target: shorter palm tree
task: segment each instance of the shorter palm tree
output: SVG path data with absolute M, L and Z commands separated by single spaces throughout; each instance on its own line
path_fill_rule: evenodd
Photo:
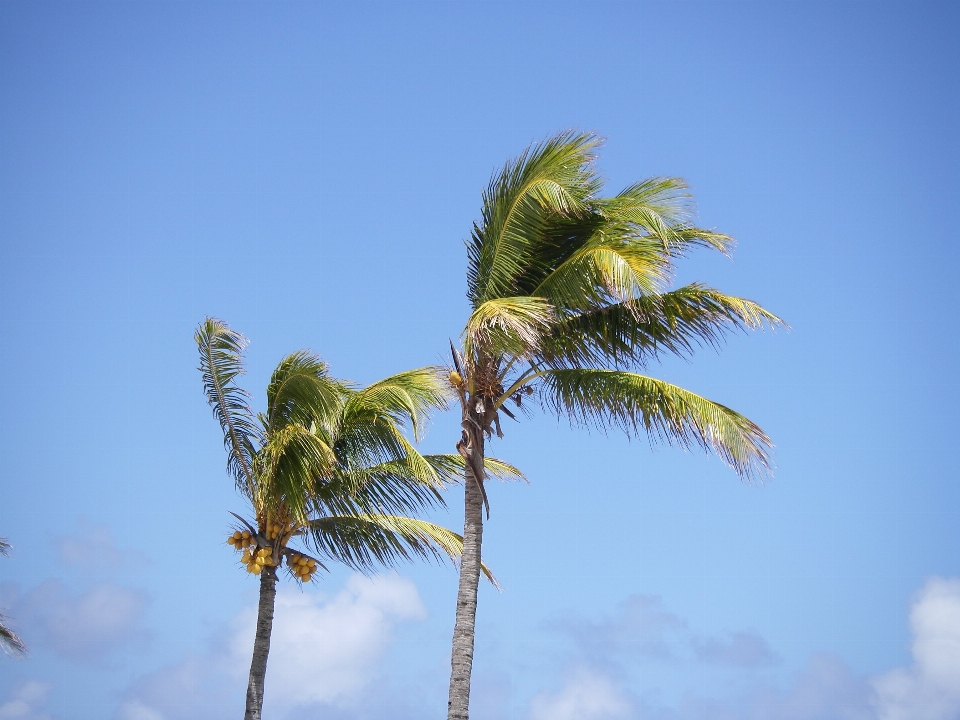
M 23 657 L 26 653 L 26 645 L 16 633 L 8 627 L 7 623 L 9 618 L 0 612 L 0 647 L 9 655 L 17 657 Z M 9 557 L 10 543 L 4 538 L 0 537 L 0 556 Z
M 266 412 L 254 415 L 248 395 L 235 381 L 244 371 L 242 354 L 247 340 L 219 320 L 208 318 L 196 332 L 205 392 L 224 433 L 229 471 L 253 511 L 248 519 L 235 514 L 238 523 L 226 541 L 240 552 L 245 570 L 260 577 L 258 619 L 246 700 L 246 720 L 260 719 L 279 571 L 283 566 L 298 583 L 308 582 L 332 560 L 361 571 L 414 558 L 459 558 L 462 551 L 462 536 L 410 515 L 442 504 L 440 490 L 460 476 L 465 465 L 459 455 L 420 455 L 402 432 L 409 424 L 417 440 L 428 411 L 445 406 L 448 386 L 440 369 L 427 368 L 400 373 L 362 389 L 331 377 L 324 361 L 304 350 L 285 357 L 274 371 L 268 385 Z M 485 467 L 496 476 L 520 475 L 513 467 L 493 459 Z

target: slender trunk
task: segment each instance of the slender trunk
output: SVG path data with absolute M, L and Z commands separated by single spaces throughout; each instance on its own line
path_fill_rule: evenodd
M 260 574 L 260 590 L 257 625 L 251 666 L 246 697 L 246 707 L 244 720 L 260 720 L 264 694 L 264 684 L 274 616 L 277 576 L 277 568 L 273 566 L 265 566 Z
M 455 627 L 453 636 L 448 711 L 448 720 L 468 720 L 471 675 L 473 660 L 478 585 L 481 568 L 481 547 L 483 527 L 482 509 L 483 505 L 482 494 L 469 460 L 466 464 L 465 483 L 465 515 Z M 477 467 L 483 467 L 484 446 L 482 433 L 475 432 L 471 438 L 472 452 L 478 463 Z

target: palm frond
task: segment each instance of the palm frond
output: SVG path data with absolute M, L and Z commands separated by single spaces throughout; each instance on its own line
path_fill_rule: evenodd
M 329 516 L 312 521 L 309 526 L 311 540 L 317 551 L 354 569 L 365 572 L 371 571 L 378 565 L 389 565 L 401 560 L 424 559 L 440 559 L 445 555 L 456 563 L 462 554 L 463 546 L 462 536 L 438 525 L 414 518 L 385 514 L 359 514 L 343 516 Z M 493 585 L 499 589 L 499 585 L 487 565 L 482 565 L 483 573 Z
M 554 367 L 578 367 L 602 365 L 621 367 L 637 364 L 641 365 L 665 352 L 688 357 L 699 344 L 718 348 L 727 335 L 734 332 L 786 325 L 781 319 L 752 301 L 729 295 L 699 284 L 691 284 L 669 292 L 641 298 L 627 303 L 617 303 L 569 317 L 555 326 L 551 335 L 542 342 L 542 362 Z
M 397 374 L 352 393 L 347 400 L 343 410 L 343 422 L 346 427 L 359 423 L 369 423 L 377 417 L 401 427 L 409 422 L 414 433 L 415 440 L 419 438 L 430 409 L 445 409 L 451 396 L 451 390 L 443 368 L 430 366 Z
M 200 368 L 205 393 L 224 434 L 224 444 L 228 457 L 227 467 L 241 491 L 249 495 L 253 492 L 254 483 L 253 468 L 256 445 L 262 442 L 262 436 L 249 403 L 249 394 L 236 384 L 236 378 L 244 373 L 243 351 L 248 343 L 242 335 L 233 331 L 222 321 L 208 317 L 199 327 L 195 335 L 200 354 Z
M 541 375 L 543 402 L 558 413 L 585 424 L 594 424 L 602 427 L 617 426 L 632 436 L 642 429 L 652 438 L 686 447 L 697 445 L 713 451 L 744 478 L 769 472 L 770 440 L 758 426 L 735 411 L 676 386 L 650 377 L 622 371 L 588 369 L 548 370 Z
M 671 265 L 658 243 L 646 238 L 633 238 L 614 225 L 605 228 L 546 276 L 533 293 L 547 298 L 555 305 L 566 310 L 584 310 L 616 302 L 628 302 L 635 299 L 656 294 L 668 279 Z
M 459 454 L 448 454 L 444 455 L 433 455 L 425 456 L 436 466 L 442 466 L 445 478 L 449 478 L 451 482 L 462 482 L 466 464 L 465 459 Z M 504 481 L 518 480 L 526 482 L 528 480 L 521 471 L 511 464 L 493 457 L 486 456 L 483 461 L 487 476 L 491 476 Z
M 556 215 L 574 216 L 585 212 L 589 201 L 599 188 L 599 182 L 592 168 L 593 150 L 599 144 L 596 137 L 587 133 L 565 132 L 527 149 L 521 156 L 510 162 L 491 181 L 483 196 L 482 222 L 475 226 L 468 248 L 468 296 L 475 309 L 488 300 L 518 295 L 517 283 L 531 261 L 534 247 L 543 236 L 549 219 Z
M 13 630 L 8 627 L 9 618 L 0 612 L 0 646 L 6 654 L 17 657 L 21 657 L 26 654 L 27 650 L 25 644 L 22 640 Z M 9 557 L 10 544 L 6 538 L 0 537 L 0 556 Z
M 549 331 L 549 327 L 555 319 L 554 309 L 548 301 L 539 297 L 522 296 L 489 300 L 481 304 L 471 315 L 464 331 L 465 348 L 467 357 L 474 357 L 477 348 L 483 348 L 487 351 L 494 348 L 500 353 L 508 355 L 528 355 L 537 349 L 541 336 Z
M 254 504 L 258 510 L 285 506 L 298 521 L 304 522 L 313 497 L 318 479 L 328 476 L 335 472 L 337 461 L 334 451 L 320 436 L 299 424 L 290 423 L 275 431 L 270 432 L 258 458 L 257 477 Z
M 21 638 L 12 630 L 7 625 L 9 619 L 0 612 L 0 646 L 6 654 L 15 657 L 22 657 L 28 652 L 25 644 Z
M 312 425 L 321 425 L 329 428 L 334 422 L 348 388 L 341 382 L 330 377 L 327 364 L 317 356 L 304 349 L 286 356 L 278 365 L 274 371 L 267 389 L 267 424 L 273 429 L 278 429 L 287 423 L 298 423 L 308 427 Z
M 635 228 L 641 235 L 656 239 L 666 251 L 672 255 L 683 254 L 684 250 L 692 244 L 708 246 L 728 255 L 732 249 L 734 242 L 729 236 L 693 227 L 695 208 L 686 182 L 679 178 L 655 177 L 630 186 L 615 197 L 601 201 L 600 206 L 605 215 L 612 220 L 627 223 Z

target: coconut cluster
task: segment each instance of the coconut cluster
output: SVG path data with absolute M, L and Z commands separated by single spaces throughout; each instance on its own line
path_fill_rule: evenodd
M 259 574 L 265 566 L 271 566 L 275 564 L 272 559 L 272 551 L 270 547 L 265 547 L 252 551 L 248 550 L 244 550 L 241 560 L 246 566 L 248 572 L 254 574 Z
M 256 543 L 255 539 L 248 530 L 241 531 L 237 530 L 227 538 L 227 543 L 239 550 L 249 547 L 254 546 Z
M 303 582 L 309 582 L 317 567 L 317 563 L 314 559 L 295 553 L 289 553 L 287 556 L 287 562 L 290 570 L 299 581 Z
M 274 540 L 280 537 L 281 534 L 287 531 L 287 526 L 277 523 L 267 523 L 264 532 L 265 535 L 268 540 Z

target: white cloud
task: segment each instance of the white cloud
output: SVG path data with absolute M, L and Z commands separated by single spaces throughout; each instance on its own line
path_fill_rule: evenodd
M 285 589 L 278 592 L 266 681 L 264 714 L 279 718 L 297 709 L 320 703 L 335 704 L 349 703 L 361 697 L 389 645 L 397 622 L 422 619 L 427 615 L 413 582 L 395 575 L 366 578 L 355 574 L 335 596 Z M 205 655 L 190 658 L 149 675 L 136 683 L 119 713 L 119 720 L 192 720 L 197 717 L 214 720 L 236 716 L 240 710 L 249 668 L 256 617 L 255 605 L 242 610 L 232 621 L 228 639 Z
M 631 716 L 631 705 L 625 693 L 615 683 L 605 676 L 585 668 L 580 668 L 574 672 L 560 691 L 556 694 L 542 693 L 534 697 L 531 703 L 530 720 L 625 720 Z
M 878 696 L 878 720 L 957 720 L 960 716 L 960 579 L 931 578 L 919 593 L 910 613 L 910 623 L 913 636 L 912 653 L 914 662 L 912 667 L 897 669 L 875 679 L 873 683 Z
M 36 681 L 29 681 L 20 687 L 11 699 L 0 706 L 0 720 L 50 720 L 49 716 L 42 711 L 46 703 L 46 697 L 52 687 L 49 683 L 44 683 Z
M 29 630 L 30 636 L 65 657 L 84 663 L 101 660 L 110 652 L 132 645 L 144 644 L 147 633 L 140 624 L 147 600 L 143 592 L 121 587 L 113 583 L 100 583 L 77 595 L 72 594 L 61 581 L 52 579 L 44 582 L 15 601 L 15 613 Z
M 290 592 L 279 595 L 271 649 L 270 695 L 264 708 L 286 707 L 319 702 L 335 702 L 356 693 L 368 680 L 372 669 L 383 655 L 391 638 L 393 625 L 398 621 L 424 619 L 426 613 L 413 582 L 394 576 L 379 577 L 373 580 L 356 575 L 349 580 L 345 589 L 327 603 L 321 604 L 317 597 L 302 593 Z M 251 615 L 249 623 L 251 637 L 255 618 Z M 241 642 L 241 648 L 249 653 L 248 643 Z

